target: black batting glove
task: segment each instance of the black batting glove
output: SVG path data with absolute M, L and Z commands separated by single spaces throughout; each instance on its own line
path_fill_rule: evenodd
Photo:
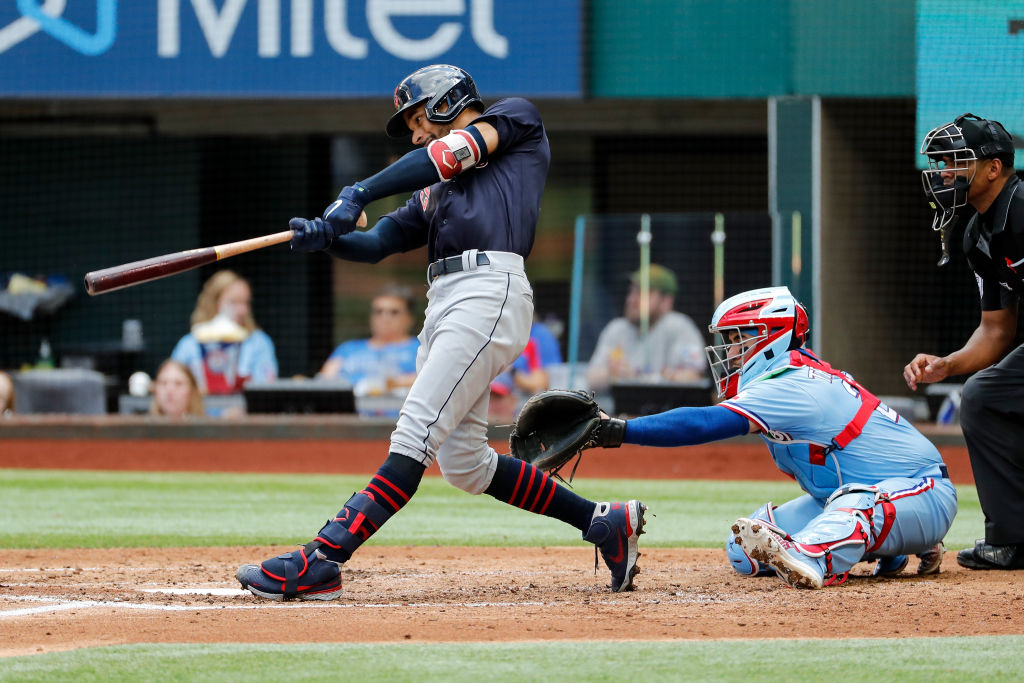
M 309 220 L 295 216 L 289 222 L 289 226 L 293 231 L 293 235 L 290 241 L 291 250 L 297 252 L 312 252 L 324 250 L 330 246 L 334 238 L 333 232 L 328 224 L 320 218 Z
M 344 235 L 354 230 L 366 204 L 370 202 L 370 195 L 366 188 L 358 183 L 343 188 L 336 201 L 326 208 L 322 217 L 333 231 L 332 237 Z

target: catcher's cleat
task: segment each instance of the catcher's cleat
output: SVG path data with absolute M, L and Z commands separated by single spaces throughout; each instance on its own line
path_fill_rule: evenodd
M 314 541 L 299 549 L 267 560 L 258 565 L 248 564 L 237 568 L 236 579 L 255 596 L 276 601 L 299 600 L 317 600 L 324 601 L 336 599 L 342 594 L 342 584 L 339 564 L 325 559 L 317 552 L 319 542 Z
M 597 504 L 590 526 L 582 538 L 595 544 L 595 572 L 597 568 L 597 552 L 599 551 L 612 575 L 610 587 L 615 593 L 633 589 L 633 578 L 640 571 L 636 564 L 640 554 L 638 550 L 638 536 L 644 533 L 644 514 L 648 507 L 635 499 L 624 503 L 617 502 L 613 503 L 603 502 Z
M 759 520 L 740 518 L 732 527 L 736 542 L 755 560 L 772 566 L 781 580 L 794 588 L 821 589 L 826 583 L 824 572 L 818 560 L 801 552 L 796 543 L 780 536 Z M 830 577 L 829 585 L 835 581 Z
M 872 572 L 872 576 L 879 577 L 892 577 L 900 574 L 906 567 L 909 562 L 909 557 L 905 555 L 900 555 L 891 557 L 879 557 Z
M 917 570 L 917 575 L 930 575 L 939 573 L 945 549 L 944 543 L 941 541 L 934 546 L 916 555 L 920 560 Z

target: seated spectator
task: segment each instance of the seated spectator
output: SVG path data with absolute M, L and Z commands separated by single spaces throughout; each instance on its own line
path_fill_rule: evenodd
M 278 366 L 273 342 L 267 334 L 257 328 L 251 309 L 251 289 L 249 283 L 232 271 L 222 270 L 210 277 L 203 286 L 191 317 L 192 329 L 177 343 L 170 357 L 189 367 L 203 394 L 231 394 L 240 392 L 246 382 L 270 382 L 277 378 Z
M 412 335 L 414 302 L 412 292 L 406 287 L 390 286 L 381 291 L 372 299 L 370 311 L 370 338 L 346 341 L 335 349 L 326 361 L 317 376 L 321 378 L 341 378 L 351 382 L 355 396 L 369 396 L 380 395 L 411 386 L 416 375 L 416 356 L 420 342 Z
M 631 276 L 631 285 L 625 301 L 624 315 L 609 322 L 600 334 L 588 365 L 587 378 L 590 388 L 598 392 L 604 392 L 616 381 L 682 382 L 699 380 L 706 376 L 705 339 L 690 317 L 673 310 L 674 298 L 678 288 L 675 274 L 663 266 L 652 264 L 649 269 L 649 327 L 646 342 L 640 338 L 641 312 L 640 270 Z
M 200 416 L 204 414 L 202 396 L 195 378 L 187 366 L 177 361 L 170 359 L 163 362 L 157 372 L 149 414 L 173 418 L 182 418 L 186 416 Z
M 511 367 L 492 380 L 489 413 L 489 421 L 493 423 L 504 423 L 513 421 L 524 401 L 534 394 L 550 388 L 550 380 L 547 369 L 551 365 L 561 363 L 562 357 L 558 342 L 554 335 L 544 323 L 535 320 L 531 328 L 530 338 L 523 352 L 516 360 Z
M 8 415 L 14 413 L 15 405 L 15 393 L 12 379 L 6 372 L 0 371 L 0 416 Z

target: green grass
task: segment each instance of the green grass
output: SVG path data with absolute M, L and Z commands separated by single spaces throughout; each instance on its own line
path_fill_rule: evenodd
M 903 640 L 801 640 L 702 642 L 575 642 L 428 644 L 206 645 L 140 645 L 98 648 L 0 660 L 0 681 L 76 680 L 80 682 L 122 680 L 141 681 L 318 681 L 329 679 L 376 681 L 442 681 L 449 682 L 566 680 L 593 681 L 819 681 L 826 680 L 861 681 L 891 680 L 932 682 L 973 680 L 1000 681 L 1018 680 L 1024 657 L 1024 636 L 968 637 Z
M 346 679 L 400 681 L 527 681 L 563 678 L 583 681 L 662 680 L 876 680 L 879 676 L 902 681 L 1017 680 L 1024 665 L 1024 636 L 898 640 L 839 640 L 619 642 L 444 643 L 257 645 L 137 645 L 97 648 L 0 659 L 0 681 L 78 680 L 193 681 L 320 680 L 344 675 Z M 290 544 L 306 540 L 351 494 L 365 484 L 366 476 L 281 475 L 0 470 L 0 548 Z M 731 521 L 768 501 L 783 502 L 800 494 L 795 484 L 770 482 L 583 480 L 574 482 L 577 493 L 595 500 L 639 498 L 651 506 L 646 546 L 720 547 Z M 521 512 L 484 496 L 470 496 L 431 476 L 425 479 L 409 507 L 369 542 L 384 545 L 582 545 L 579 534 L 557 521 Z M 982 519 L 974 487 L 959 487 L 961 510 L 946 542 L 951 549 L 968 546 L 982 530 Z M 634 636 L 646 637 L 641 627 Z
M 96 471 L 0 470 L 0 548 L 86 547 L 138 547 L 291 544 L 307 540 L 368 478 L 360 476 L 100 472 Z M 766 501 L 783 502 L 800 494 L 795 484 L 782 482 L 662 481 L 585 479 L 574 482 L 576 493 L 593 500 L 639 498 L 651 507 L 644 545 L 651 547 L 720 547 L 735 518 L 749 514 Z M 555 520 L 523 512 L 484 496 L 469 496 L 435 477 L 427 477 L 409 506 L 369 542 L 384 545 L 454 545 L 519 546 L 571 545 L 581 543 L 578 533 Z M 948 549 L 968 547 L 983 532 L 983 521 L 974 487 L 959 487 L 960 512 L 946 539 Z

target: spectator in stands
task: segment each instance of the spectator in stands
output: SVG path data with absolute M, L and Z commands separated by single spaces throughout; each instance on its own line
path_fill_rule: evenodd
M 191 317 L 191 331 L 178 342 L 170 357 L 189 367 L 203 394 L 230 394 L 240 392 L 246 382 L 262 383 L 276 380 L 278 373 L 278 365 L 273 342 L 268 335 L 257 327 L 251 311 L 251 288 L 247 281 L 232 271 L 222 269 L 209 278 L 203 286 Z
M 15 404 L 15 393 L 12 379 L 6 372 L 0 371 L 0 416 L 11 414 L 14 412 Z
M 514 419 L 523 402 L 532 395 L 550 388 L 549 367 L 562 362 L 562 355 L 556 337 L 544 323 L 534 319 L 527 346 L 511 367 L 492 380 L 489 413 L 489 421 L 496 424 L 510 422 Z
M 159 367 L 154 385 L 154 391 L 149 414 L 173 418 L 181 418 L 187 416 L 200 416 L 204 414 L 202 396 L 195 377 L 186 365 L 169 358 Z
M 416 372 L 416 357 L 420 342 L 411 333 L 414 322 L 414 300 L 412 292 L 406 287 L 391 285 L 378 292 L 371 301 L 370 314 L 370 338 L 345 341 L 333 351 L 318 374 L 319 378 L 344 378 L 352 384 L 354 393 L 358 396 L 380 395 L 412 386 Z
M 705 340 L 691 318 L 673 309 L 678 286 L 675 274 L 663 266 L 652 264 L 649 269 L 649 328 L 646 342 L 641 339 L 641 270 L 632 274 L 630 287 L 625 302 L 624 316 L 613 319 L 601 332 L 588 366 L 587 379 L 591 390 L 604 393 L 615 381 L 685 382 L 698 380 L 706 376 Z

